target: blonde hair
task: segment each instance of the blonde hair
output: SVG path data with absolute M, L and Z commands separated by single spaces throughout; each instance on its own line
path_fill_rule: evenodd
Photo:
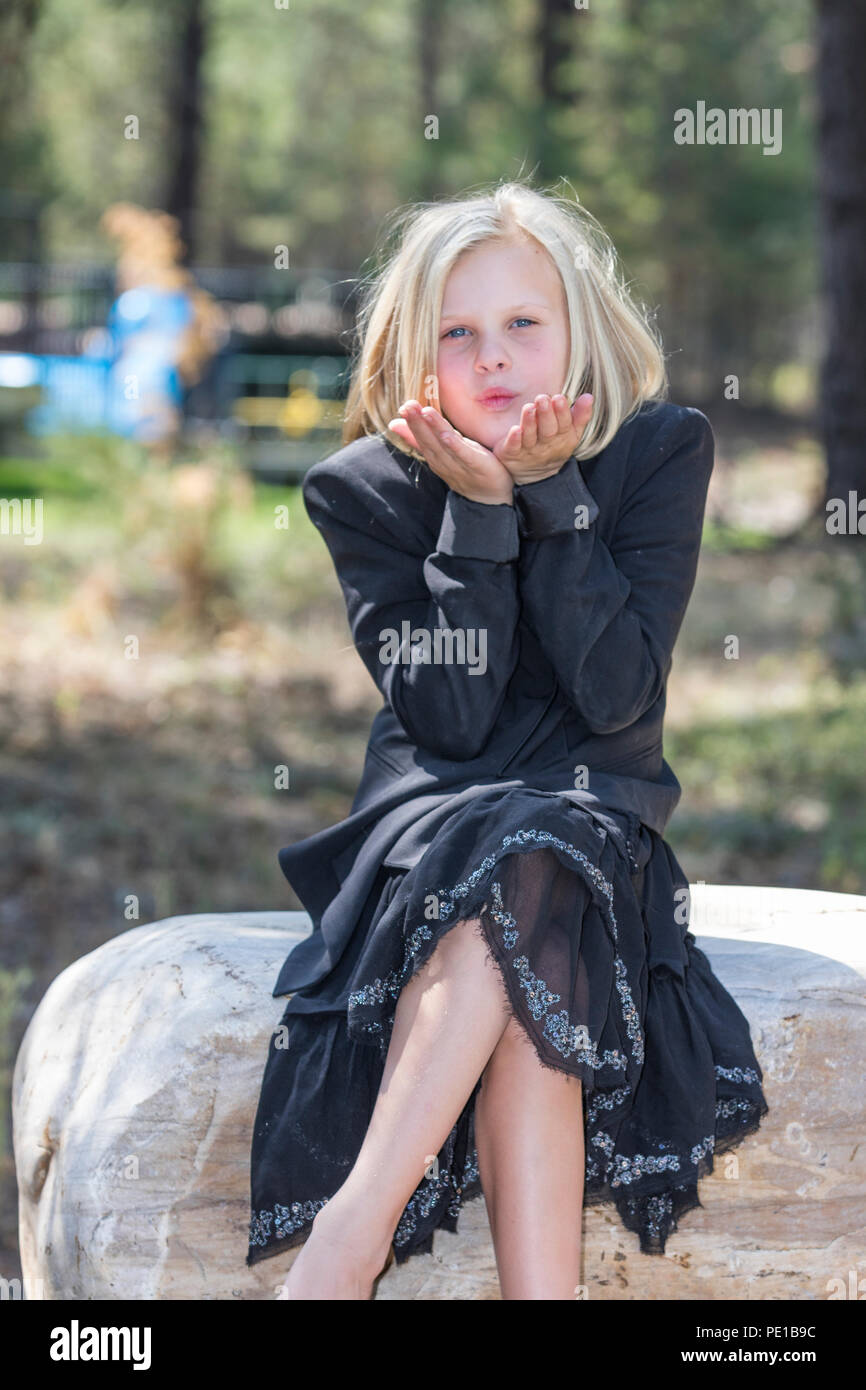
M 344 418 L 343 443 L 381 431 L 402 451 L 421 457 L 387 427 L 406 398 L 426 400 L 439 407 L 436 379 L 439 320 L 446 281 L 459 256 L 487 241 L 531 236 L 547 251 L 560 273 L 566 296 L 570 335 L 570 355 L 566 380 L 561 389 L 571 404 L 586 390 L 594 393 L 593 411 L 576 453 L 579 460 L 597 455 L 645 400 L 665 399 L 669 388 L 662 347 L 643 306 L 637 307 L 619 276 L 617 254 L 609 236 L 576 199 L 536 190 L 522 181 L 509 181 L 469 196 L 412 205 L 392 215 L 391 233 L 398 241 L 381 266 L 363 282 L 357 325 L 358 343 Z

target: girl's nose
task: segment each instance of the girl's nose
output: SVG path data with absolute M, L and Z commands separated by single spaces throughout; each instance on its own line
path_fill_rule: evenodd
M 488 342 L 482 341 L 479 346 L 476 361 L 476 367 L 488 371 L 504 370 L 510 364 L 508 354 L 501 342 L 492 340 Z

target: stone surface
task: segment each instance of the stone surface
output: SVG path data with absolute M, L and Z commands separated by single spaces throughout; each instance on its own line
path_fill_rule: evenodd
M 14 1144 L 20 1192 L 20 1239 L 25 1291 L 49 1299 L 270 1299 L 298 1250 L 246 1267 L 250 1138 L 269 1036 L 285 1005 L 269 993 L 289 946 L 310 929 L 303 913 L 257 912 L 171 918 L 127 931 L 73 964 L 53 982 L 32 1019 L 17 1058 L 13 1087 Z M 685 1216 L 662 1257 L 643 1256 L 611 1206 L 585 1212 L 584 1282 L 588 1299 L 819 1299 L 851 1295 L 852 1282 L 866 1279 L 866 1146 L 862 1079 L 866 1022 L 866 898 L 839 894 L 693 885 L 692 931 L 749 1021 L 771 1111 L 758 1134 L 721 1160 L 698 1188 L 703 1205 Z M 465 1206 L 458 1234 L 437 1232 L 434 1253 L 392 1268 L 379 1285 L 380 1300 L 497 1300 L 500 1295 L 483 1201 Z

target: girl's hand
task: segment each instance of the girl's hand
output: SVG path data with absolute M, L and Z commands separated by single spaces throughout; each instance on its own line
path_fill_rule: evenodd
M 507 470 L 516 484 L 532 483 L 555 474 L 576 450 L 592 412 L 593 396 L 586 392 L 570 408 L 566 396 L 559 394 L 554 396 L 540 395 L 522 407 L 520 423 L 512 427 L 494 449 L 494 454 Z
M 496 458 L 495 454 L 476 442 L 463 436 L 432 407 L 422 408 L 417 400 L 409 400 L 399 407 L 401 419 L 390 420 L 388 428 L 424 456 L 433 471 L 453 490 L 474 501 L 490 504 L 504 503 L 511 505 L 513 500 L 513 480 L 507 468 Z

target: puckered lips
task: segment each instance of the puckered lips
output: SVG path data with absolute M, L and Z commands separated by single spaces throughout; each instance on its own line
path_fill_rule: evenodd
M 505 387 L 492 387 L 485 390 L 477 399 L 484 408 L 495 411 L 508 408 L 517 397 L 518 393 Z

